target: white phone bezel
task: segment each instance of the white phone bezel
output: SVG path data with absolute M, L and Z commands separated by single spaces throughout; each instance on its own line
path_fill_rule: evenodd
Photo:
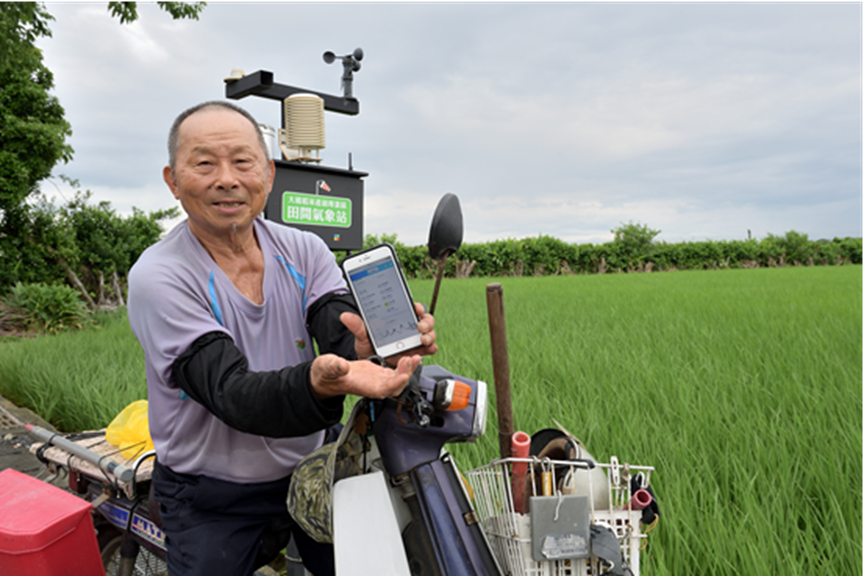
M 402 295 L 407 302 L 416 322 L 420 320 L 417 316 L 412 296 L 408 287 L 397 256 L 394 249 L 388 244 L 383 244 L 347 257 L 343 260 L 342 267 L 345 272 L 346 280 L 351 291 L 366 327 L 368 336 L 375 352 L 379 357 L 386 358 L 422 346 L 420 330 L 416 334 L 384 346 L 379 346 L 375 340 L 374 336 L 368 328 L 369 324 L 350 276 L 352 272 L 366 265 L 370 262 L 387 258 L 393 261 L 399 275 Z

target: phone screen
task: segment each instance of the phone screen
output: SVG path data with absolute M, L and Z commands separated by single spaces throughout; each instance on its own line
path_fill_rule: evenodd
M 370 262 L 352 270 L 349 274 L 359 305 L 363 312 L 368 330 L 375 346 L 379 350 L 397 342 L 413 337 L 418 337 L 417 320 L 413 307 L 406 296 L 396 263 L 392 258 L 384 257 Z

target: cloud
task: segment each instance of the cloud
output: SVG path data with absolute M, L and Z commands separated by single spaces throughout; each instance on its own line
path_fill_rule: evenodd
M 326 165 L 347 168 L 349 153 L 357 170 L 366 171 L 366 230 L 374 233 L 397 232 L 406 243 L 423 243 L 435 201 L 446 191 L 460 195 L 466 218 L 466 237 L 477 240 L 549 234 L 573 241 L 605 241 L 620 222 L 640 221 L 660 230 L 668 241 L 696 238 L 742 238 L 746 230 L 781 233 L 792 228 L 816 237 L 861 235 L 861 53 L 860 7 L 853 4 L 683 4 L 484 3 L 328 4 L 210 4 L 197 21 L 174 21 L 154 5 L 140 4 L 141 20 L 123 27 L 100 5 L 52 4 L 54 38 L 41 43 L 74 132 L 75 162 L 59 169 L 122 203 L 133 193 L 151 206 L 171 202 L 161 181 L 167 131 L 176 114 L 191 104 L 225 95 L 222 80 L 233 68 L 273 70 L 277 82 L 338 94 L 341 67 L 320 60 L 325 49 L 344 55 L 360 45 L 367 55 L 353 85 L 362 112 L 356 118 L 327 113 L 327 148 L 321 153 Z M 264 123 L 280 125 L 280 103 L 248 97 L 240 102 Z

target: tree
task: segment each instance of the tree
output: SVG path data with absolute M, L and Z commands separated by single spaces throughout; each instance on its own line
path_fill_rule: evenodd
M 31 2 L 22 2 L 4 6 L 0 12 L 4 34 L 0 39 L 0 53 L 4 60 L 13 57 L 20 58 L 28 55 L 18 53 L 22 48 L 33 44 L 36 38 L 42 36 L 50 36 L 50 31 L 47 26 L 47 21 L 53 19 L 43 7 Z
M 59 210 L 62 225 L 71 231 L 77 254 L 77 274 L 71 275 L 67 272 L 71 283 L 81 290 L 86 301 L 91 293 L 95 299 L 91 306 L 103 303 L 106 279 L 110 278 L 114 299 L 123 302 L 120 278 L 125 278 L 128 271 L 145 249 L 157 241 L 163 232 L 161 222 L 179 215 L 179 209 L 175 207 L 146 214 L 141 210 L 133 207 L 133 215 L 125 218 L 116 214 L 109 202 L 103 201 L 95 205 L 88 204 L 91 193 L 77 191 L 73 200 Z
M 156 3 L 160 8 L 168 12 L 175 19 L 197 19 L 207 2 L 196 2 L 192 3 L 180 2 L 166 2 L 160 1 Z M 108 3 L 108 8 L 112 15 L 120 18 L 121 24 L 132 22 L 138 19 L 137 6 L 137 2 L 115 2 L 113 1 Z
M 45 281 L 56 276 L 57 269 L 74 269 L 75 255 L 69 251 L 74 244 L 61 229 L 48 224 L 60 217 L 45 205 L 28 205 L 27 201 L 37 195 L 39 182 L 48 177 L 59 162 L 72 160 L 73 150 L 66 140 L 73 133 L 58 99 L 49 92 L 54 86 L 52 73 L 43 63 L 41 50 L 34 45 L 38 39 L 52 36 L 48 23 L 54 19 L 41 2 L 0 2 L 0 261 L 0 286 L 7 286 L 19 280 L 32 282 Z M 197 18 L 206 3 L 158 2 L 159 6 L 174 18 Z M 124 24 L 138 19 L 137 2 L 108 2 L 108 10 Z
M 48 23 L 54 19 L 40 2 L 0 2 L 0 210 L 7 212 L 18 206 L 37 189 L 38 182 L 48 177 L 56 164 L 61 161 L 67 162 L 72 159 L 73 149 L 65 140 L 71 135 L 71 127 L 64 117 L 65 113 L 57 98 L 49 93 L 53 86 L 53 76 L 42 60 L 42 53 L 35 45 L 36 39 L 52 36 Z M 174 18 L 197 18 L 206 3 L 158 2 L 159 6 Z M 111 14 L 120 18 L 121 23 L 134 22 L 138 17 L 136 2 L 109 2 L 108 7 Z
M 66 270 L 76 266 L 78 257 L 73 235 L 71 230 L 58 224 L 62 218 L 57 207 L 38 195 L 35 202 L 24 203 L 4 215 L 4 226 L 15 233 L 0 233 L 0 295 L 18 282 L 27 283 L 43 282 L 48 283 L 62 282 L 67 276 Z
M 42 6 L 32 3 L 2 2 L 0 6 L 0 210 L 7 214 L 16 208 L 37 189 L 38 182 L 50 175 L 53 168 L 60 160 L 68 162 L 71 158 L 73 150 L 65 141 L 71 134 L 71 128 L 64 118 L 64 111 L 57 99 L 48 92 L 53 86 L 53 74 L 43 65 L 41 52 L 34 44 L 36 38 L 50 36 L 48 21 L 53 19 Z M 10 232 L 7 225 L 4 232 Z
M 14 212 L 13 222 L 20 234 L 1 243 L 3 252 L 0 261 L 0 286 L 4 292 L 17 283 L 58 283 L 65 280 L 79 291 L 90 306 L 95 308 L 103 299 L 106 282 L 110 282 L 115 301 L 122 298 L 121 280 L 145 249 L 157 241 L 163 232 L 163 222 L 180 214 L 177 207 L 146 213 L 134 207 L 132 215 L 124 217 L 116 214 L 108 202 L 90 204 L 91 192 L 76 190 L 74 199 L 59 207 L 41 195 L 36 196 L 36 202 L 28 202 Z M 77 188 L 77 181 L 71 184 Z
M 76 191 L 75 197 L 58 211 L 73 232 L 75 244 L 79 251 L 79 265 L 95 275 L 117 273 L 125 275 L 144 250 L 158 240 L 163 231 L 160 223 L 179 215 L 179 209 L 175 207 L 156 211 L 146 214 L 140 209 L 133 207 L 133 215 L 124 218 L 116 214 L 108 201 L 102 201 L 95 205 L 87 203 L 91 197 L 90 191 L 84 192 Z
M 632 220 L 627 224 L 622 224 L 617 228 L 610 231 L 614 234 L 613 242 L 620 255 L 632 266 L 649 256 L 653 243 L 654 238 L 662 231 L 650 229 L 647 225 L 634 224 Z

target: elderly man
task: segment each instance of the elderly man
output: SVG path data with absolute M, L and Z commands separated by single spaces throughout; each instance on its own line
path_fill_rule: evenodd
M 286 512 L 285 501 L 290 475 L 300 459 L 323 444 L 324 430 L 341 419 L 345 394 L 377 398 L 399 395 L 424 354 L 436 353 L 434 320 L 418 306 L 423 347 L 398 359 L 391 370 L 365 360 L 373 353 L 363 324 L 333 256 L 317 236 L 259 219 L 272 186 L 275 171 L 254 118 L 242 109 L 226 102 L 208 102 L 187 110 L 176 119 L 169 134 L 169 165 L 163 169 L 164 180 L 187 214 L 187 219 L 145 252 L 130 272 L 128 313 L 132 328 L 145 352 L 151 434 L 158 455 L 153 480 L 167 545 L 170 575 L 248 575 L 288 543 L 284 536 L 292 531 L 305 564 L 316 576 L 332 573 L 332 549 L 305 536 Z M 319 356 L 315 356 L 312 339 L 318 344 Z

